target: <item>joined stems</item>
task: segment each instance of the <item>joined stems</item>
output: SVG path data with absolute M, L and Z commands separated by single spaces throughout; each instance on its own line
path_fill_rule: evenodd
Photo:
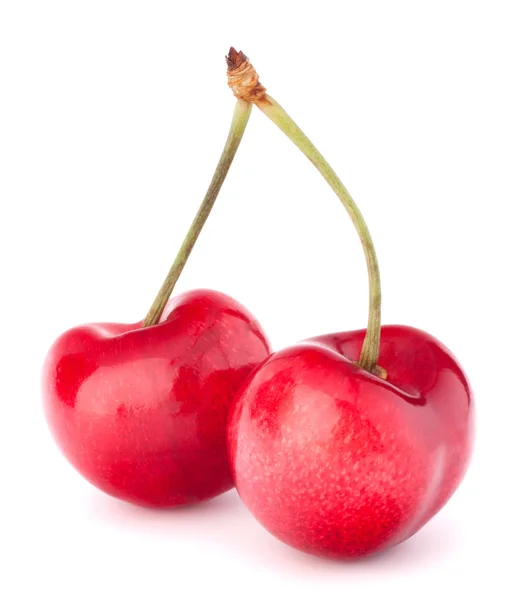
M 266 88 L 260 83 L 258 75 L 248 58 L 243 52 L 231 48 L 226 58 L 228 68 L 227 73 L 228 84 L 237 98 L 253 103 L 282 130 L 297 147 L 302 151 L 318 170 L 342 202 L 353 223 L 361 241 L 366 260 L 369 284 L 369 309 L 368 324 L 358 363 L 363 368 L 372 373 L 381 377 L 386 377 L 385 371 L 377 365 L 379 354 L 381 327 L 381 291 L 378 261 L 372 239 L 364 219 L 352 197 L 334 171 L 309 139 L 280 105 L 266 93 Z
M 165 306 L 171 295 L 178 279 L 183 270 L 201 231 L 211 211 L 234 158 L 242 138 L 252 110 L 252 104 L 240 98 L 236 104 L 228 137 L 209 187 L 167 276 L 143 322 L 143 328 L 158 324 Z

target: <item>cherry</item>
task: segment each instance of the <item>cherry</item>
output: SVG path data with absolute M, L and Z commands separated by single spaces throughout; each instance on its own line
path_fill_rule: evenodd
M 72 465 L 89 481 L 109 494 L 134 503 L 152 506 L 173 506 L 208 499 L 233 487 L 226 454 L 226 421 L 229 408 L 236 391 L 255 366 L 268 356 L 269 347 L 258 323 L 238 302 L 216 291 L 195 290 L 177 295 L 169 301 L 159 325 L 144 328 L 141 324 L 94 324 L 73 328 L 60 337 L 49 352 L 44 369 L 44 403 L 46 416 L 56 441 Z
M 276 352 L 254 371 L 242 389 L 230 414 L 228 436 L 229 457 L 236 488 L 247 507 L 270 532 L 295 548 L 321 556 L 339 559 L 361 557 L 400 543 L 420 529 L 445 504 L 460 483 L 469 462 L 473 436 L 473 398 L 466 376 L 451 352 L 430 334 L 405 326 L 381 326 L 381 296 L 378 263 L 372 239 L 360 211 L 338 177 L 310 141 L 278 103 L 267 94 L 246 56 L 231 49 L 228 59 L 229 84 L 235 95 L 254 103 L 305 153 L 338 195 L 356 227 L 365 253 L 369 279 L 369 317 L 367 330 L 324 335 Z
M 229 136 L 209 189 L 167 277 L 145 320 L 134 324 L 103 323 L 76 327 L 63 334 L 52 347 L 45 362 L 43 376 L 43 399 L 46 417 L 56 442 L 72 465 L 88 480 L 102 490 L 121 499 L 147 506 L 173 506 L 204 500 L 228 490 L 233 484 L 228 465 L 226 442 L 226 422 L 229 409 L 237 390 L 253 368 L 269 355 L 269 345 L 258 323 L 245 308 L 228 296 L 208 290 L 191 291 L 169 298 L 218 194 L 240 142 L 251 111 L 251 105 L 242 100 L 237 103 Z
M 337 558 L 359 557 L 397 544 L 418 531 L 447 501 L 462 479 L 471 450 L 472 430 L 471 393 L 465 376 L 450 352 L 433 337 L 419 330 L 401 326 L 383 326 L 381 332 L 380 361 L 388 374 L 387 381 L 371 374 L 356 365 L 365 334 L 364 330 L 324 336 L 275 352 L 251 377 L 233 411 L 230 422 L 229 451 L 235 484 L 244 503 L 261 523 L 281 540 L 301 550 L 320 555 Z

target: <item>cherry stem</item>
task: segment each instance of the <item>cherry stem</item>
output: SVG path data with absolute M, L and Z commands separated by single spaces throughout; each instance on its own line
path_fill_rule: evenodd
M 252 109 L 252 104 L 240 98 L 236 104 L 228 137 L 209 187 L 165 280 L 143 322 L 143 328 L 158 324 L 164 309 L 183 270 L 197 240 L 211 211 L 232 163 L 246 128 Z
M 296 146 L 300 149 L 319 171 L 342 202 L 358 233 L 365 254 L 369 283 L 369 313 L 367 330 L 358 363 L 361 367 L 374 374 L 385 377 L 385 371 L 377 366 L 379 353 L 381 326 L 381 291 L 378 261 L 372 239 L 364 219 L 352 197 L 334 171 L 309 139 L 280 105 L 266 93 L 266 88 L 260 83 L 258 75 L 248 58 L 243 52 L 231 48 L 226 58 L 228 84 L 236 97 L 253 103 L 282 130 Z
M 277 125 L 287 136 L 305 155 L 318 170 L 336 194 L 344 206 L 352 221 L 358 233 L 365 255 L 367 265 L 369 284 L 369 311 L 367 331 L 362 347 L 358 364 L 368 372 L 376 373 L 379 351 L 381 324 L 381 292 L 379 266 L 373 242 L 365 221 L 358 207 L 352 197 L 334 171 L 314 145 L 281 106 L 271 96 L 265 95 L 265 97 L 255 102 L 259 109 Z

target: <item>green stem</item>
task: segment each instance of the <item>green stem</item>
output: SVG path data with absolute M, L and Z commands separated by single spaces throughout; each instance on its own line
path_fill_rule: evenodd
M 252 104 L 242 100 L 238 100 L 235 109 L 228 137 L 211 182 L 204 198 L 185 238 L 165 280 L 143 322 L 143 327 L 149 327 L 158 323 L 166 304 L 172 293 L 176 283 L 188 259 L 200 233 L 210 213 L 231 165 L 242 138 L 251 113 Z
M 314 165 L 322 175 L 341 201 L 353 222 L 361 241 L 365 255 L 367 265 L 369 284 L 369 312 L 367 332 L 363 344 L 359 360 L 359 365 L 370 372 L 376 373 L 379 352 L 381 321 L 381 291 L 378 261 L 372 239 L 364 219 L 356 204 L 334 171 L 308 138 L 281 106 L 270 96 L 266 95 L 255 103 L 289 138 L 307 157 Z

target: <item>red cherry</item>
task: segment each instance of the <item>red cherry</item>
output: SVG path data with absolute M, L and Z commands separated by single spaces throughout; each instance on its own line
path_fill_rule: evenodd
M 254 372 L 242 390 L 229 421 L 229 457 L 239 495 L 259 521 L 278 538 L 301 550 L 326 557 L 343 558 L 359 557 L 394 545 L 413 535 L 443 506 L 461 481 L 471 452 L 473 428 L 473 404 L 468 382 L 456 360 L 440 342 L 422 331 L 402 326 L 381 327 L 381 291 L 379 265 L 372 238 L 360 210 L 338 176 L 293 119 L 266 91 L 246 56 L 232 48 L 228 56 L 228 83 L 236 96 L 254 103 L 304 153 L 337 195 L 354 224 L 364 250 L 369 282 L 369 313 L 367 330 L 323 336 L 275 353 Z
M 226 143 L 208 189 L 175 259 L 145 319 L 137 324 L 94 324 L 73 328 L 61 336 L 50 350 L 44 367 L 43 394 L 46 416 L 55 439 L 73 466 L 97 487 L 119 498 L 146 506 L 173 506 L 208 499 L 233 487 L 226 452 L 226 427 L 227 415 L 235 393 L 253 368 L 269 355 L 269 345 L 258 323 L 246 309 L 229 297 L 217 292 L 203 290 L 184 293 L 169 300 L 178 279 L 205 224 L 238 149 L 251 113 L 251 104 L 240 100 L 236 105 Z
M 199 290 L 176 295 L 168 304 L 158 325 L 147 327 L 136 324 L 92 324 L 73 328 L 62 335 L 51 348 L 45 363 L 43 377 L 43 397 L 46 415 L 55 440 L 73 466 L 94 485 L 113 496 L 141 505 L 164 507 L 185 504 L 210 498 L 233 487 L 226 452 L 226 419 L 234 394 L 255 366 L 269 355 L 269 345 L 258 323 L 245 308 L 228 296 L 213 291 Z
M 433 337 L 416 329 L 400 326 L 383 326 L 378 364 L 388 372 L 386 381 L 356 366 L 366 331 L 359 331 L 323 336 L 275 353 L 252 374 L 233 408 L 229 426 L 229 455 L 235 483 L 242 500 L 264 527 L 287 544 L 313 554 L 335 558 L 359 557 L 398 544 L 415 533 L 444 505 L 461 481 L 470 456 L 473 430 L 473 402 L 469 385 L 463 372 L 451 353 Z

